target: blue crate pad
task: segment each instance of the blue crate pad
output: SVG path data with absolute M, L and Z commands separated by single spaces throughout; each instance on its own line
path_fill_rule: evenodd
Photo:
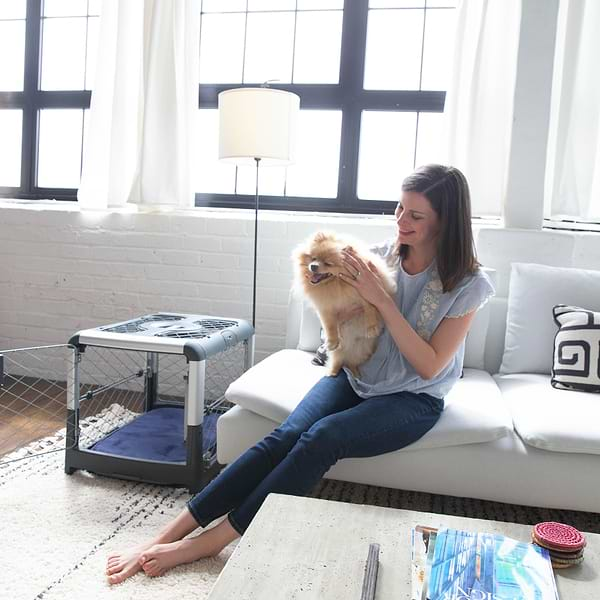
M 187 459 L 184 438 L 184 419 L 183 408 L 173 407 L 161 407 L 142 414 L 134 420 L 111 433 L 101 440 L 95 443 L 90 449 L 99 452 L 137 459 L 154 460 L 168 462 L 180 462 L 185 463 Z M 203 446 L 204 452 L 216 443 L 216 424 L 219 414 L 212 413 L 204 416 L 203 423 Z

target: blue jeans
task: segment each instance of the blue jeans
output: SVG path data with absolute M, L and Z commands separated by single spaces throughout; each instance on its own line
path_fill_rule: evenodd
M 344 458 L 368 457 L 395 451 L 416 441 L 435 425 L 443 409 L 443 400 L 424 394 L 405 392 L 363 399 L 356 394 L 349 384 L 345 373 L 341 371 L 336 377 L 324 377 L 308 393 L 283 424 L 243 454 L 189 501 L 187 507 L 202 528 L 215 519 L 227 513 L 230 524 L 238 533 L 243 534 L 268 494 L 273 492 L 300 496 L 308 493 L 337 461 Z

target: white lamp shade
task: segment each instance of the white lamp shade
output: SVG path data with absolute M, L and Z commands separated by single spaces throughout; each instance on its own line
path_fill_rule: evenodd
M 255 165 L 255 159 L 259 157 L 261 166 L 285 166 L 293 163 L 296 137 L 297 123 L 300 101 L 299 96 L 290 92 L 269 88 L 239 88 L 224 91 L 218 94 L 219 122 L 219 159 L 239 165 Z

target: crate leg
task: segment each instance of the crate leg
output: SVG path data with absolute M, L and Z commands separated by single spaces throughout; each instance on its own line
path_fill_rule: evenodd
M 154 408 L 158 399 L 158 384 L 159 362 L 159 357 L 158 353 L 152 352 L 146 352 L 146 372 L 144 382 L 144 411 L 148 412 Z
M 80 351 L 77 347 L 73 346 L 71 352 L 70 368 L 68 368 L 67 377 L 67 412 L 66 435 L 65 460 L 65 473 L 70 475 L 74 473 L 76 469 L 71 466 L 71 453 L 76 451 L 78 447 L 79 437 L 78 425 L 79 417 L 80 385 L 79 375 Z

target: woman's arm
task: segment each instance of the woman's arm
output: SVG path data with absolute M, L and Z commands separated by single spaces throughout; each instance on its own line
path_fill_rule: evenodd
M 399 350 L 423 379 L 430 379 L 434 377 L 447 366 L 466 336 L 476 312 L 475 310 L 463 316 L 455 318 L 444 318 L 436 329 L 428 342 L 421 338 L 405 319 L 396 306 L 392 299 L 390 303 L 381 308 L 377 306 Z
M 393 298 L 384 290 L 374 265 L 365 262 L 355 255 L 347 253 L 347 261 L 350 271 L 361 275 L 354 277 L 341 275 L 342 279 L 357 290 L 365 300 L 374 305 L 379 311 L 399 350 L 423 379 L 430 379 L 436 376 L 450 361 L 465 338 L 476 312 L 475 310 L 460 317 L 443 319 L 428 342 L 418 335 L 398 309 Z

